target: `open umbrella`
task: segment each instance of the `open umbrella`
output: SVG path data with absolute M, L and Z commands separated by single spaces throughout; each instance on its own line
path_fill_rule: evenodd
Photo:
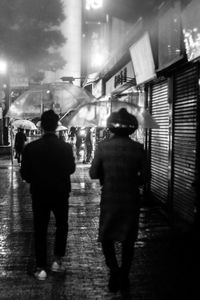
M 103 100 L 104 101 L 96 101 L 82 105 L 76 110 L 69 115 L 71 116 L 65 117 L 60 119 L 63 125 L 67 126 L 84 127 L 91 126 L 106 127 L 107 119 L 111 112 L 117 111 L 121 108 L 126 108 L 128 112 L 136 116 L 139 124 L 142 128 L 159 128 L 159 126 L 147 110 L 135 104 L 130 103 L 118 100 L 107 101 Z
M 56 129 L 57 133 L 59 131 L 67 131 L 68 129 L 68 128 L 62 125 L 58 125 L 58 127 Z
M 16 120 L 11 123 L 11 126 L 15 129 L 20 128 L 32 130 L 36 130 L 37 128 L 34 123 L 29 120 L 19 119 L 21 120 Z
M 76 108 L 76 109 L 81 105 L 95 100 L 96 99 L 93 95 L 83 88 L 67 82 L 54 82 L 56 83 L 45 84 L 39 85 L 25 92 L 16 99 L 11 105 L 6 116 L 11 118 L 18 119 L 33 119 L 39 117 L 44 110 L 52 109 L 60 115 L 63 115 L 69 111 Z

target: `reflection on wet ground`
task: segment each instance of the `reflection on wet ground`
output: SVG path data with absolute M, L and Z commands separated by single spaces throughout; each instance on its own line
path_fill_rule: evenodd
M 9 159 L 0 158 L 0 281 L 0 300 L 21 299 L 25 300 L 38 299 L 56 299 L 78 300 L 87 299 L 132 299 L 137 300 L 145 299 L 149 300 L 178 299 L 192 299 L 195 290 L 194 285 L 195 281 L 191 281 L 193 269 L 197 262 L 194 253 L 193 241 L 189 235 L 184 236 L 173 233 L 159 207 L 155 206 L 141 208 L 139 236 L 136 245 L 135 259 L 132 266 L 131 275 L 131 289 L 130 294 L 125 296 L 110 294 L 107 288 L 107 281 L 108 277 L 100 245 L 97 241 L 98 218 L 99 214 L 100 187 L 97 181 L 91 181 L 88 172 L 89 165 L 77 165 L 76 173 L 72 177 L 72 191 L 70 199 L 69 224 L 69 232 L 66 258 L 67 272 L 65 276 L 56 276 L 50 273 L 46 282 L 38 282 L 33 278 L 32 273 L 34 266 L 34 257 L 31 202 L 28 185 L 20 179 L 18 164 L 12 165 Z M 54 232 L 54 220 L 52 216 L 48 233 L 48 264 L 51 264 L 53 250 Z M 116 246 L 120 254 L 120 245 Z

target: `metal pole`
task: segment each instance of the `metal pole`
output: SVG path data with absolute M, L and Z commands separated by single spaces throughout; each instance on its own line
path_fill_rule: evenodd
M 3 145 L 3 109 L 0 105 L 0 145 Z
M 3 134 L 3 99 L 4 95 L 3 86 L 2 77 L 0 73 L 0 145 L 3 145 L 3 139 L 4 141 Z
M 14 157 L 13 144 L 13 129 L 11 124 L 10 130 L 10 134 L 11 148 L 11 158 L 12 166 L 14 164 L 13 155 Z

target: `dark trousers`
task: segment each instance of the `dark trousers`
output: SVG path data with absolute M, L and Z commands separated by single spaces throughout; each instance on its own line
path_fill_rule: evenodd
M 90 144 L 86 145 L 86 151 L 87 149 L 86 154 L 86 162 L 90 162 L 92 151 L 92 146 L 93 145 Z
M 69 195 L 62 196 L 62 197 L 57 194 L 46 195 L 42 194 L 38 195 L 34 194 L 32 197 L 33 219 L 34 228 L 35 248 L 36 263 L 37 267 L 44 268 L 46 267 L 47 259 L 47 237 L 48 227 L 50 216 L 51 211 L 53 212 L 56 222 L 56 228 L 54 248 L 54 255 L 57 257 L 63 257 L 65 254 L 67 240 L 68 228 L 68 199 Z
M 122 246 L 121 261 L 121 263 L 120 272 L 122 277 L 127 278 L 129 274 L 132 262 L 134 255 L 134 244 L 135 242 L 131 240 L 127 240 L 121 243 Z M 103 253 L 105 257 L 106 264 L 110 270 L 111 274 L 113 274 L 119 271 L 119 267 L 116 256 L 115 245 L 114 241 L 103 241 L 102 244 Z
M 22 150 L 16 150 L 15 158 L 17 159 L 18 163 L 21 163 L 22 154 Z

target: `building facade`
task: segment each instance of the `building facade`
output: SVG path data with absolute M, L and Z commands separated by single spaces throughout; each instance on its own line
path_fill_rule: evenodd
M 150 22 L 140 19 L 128 32 L 119 46 L 98 74 L 98 78 L 103 82 L 102 96 L 114 96 L 123 100 L 123 94 L 128 94 L 131 101 L 135 101 L 134 91 L 138 92 L 145 106 L 151 113 L 159 126 L 145 131 L 144 142 L 149 160 L 148 170 L 151 174 L 151 181 L 146 187 L 147 195 L 162 206 L 171 220 L 176 216 L 190 224 L 194 222 L 199 210 L 197 190 L 193 187 L 199 185 L 199 177 L 198 173 L 199 167 L 199 117 L 200 113 L 199 100 L 199 60 L 200 56 L 199 49 L 199 19 L 200 3 L 196 0 L 186 2 L 177 0 L 178 1 L 167 1 L 161 6 L 157 8 L 157 15 Z M 129 65 L 133 67 L 132 75 L 125 77 L 123 72 Z M 92 86 L 98 85 L 98 79 Z

